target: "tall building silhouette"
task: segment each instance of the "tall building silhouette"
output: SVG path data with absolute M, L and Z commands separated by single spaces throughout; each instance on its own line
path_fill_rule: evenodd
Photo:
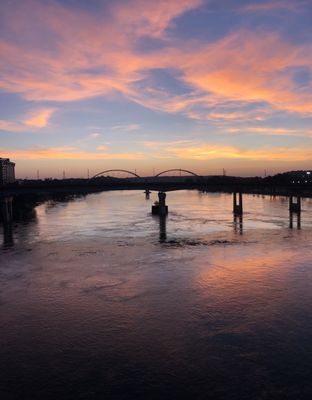
M 15 180 L 15 163 L 10 161 L 10 159 L 6 158 L 0 158 L 0 185 L 5 185 L 9 183 L 13 183 Z

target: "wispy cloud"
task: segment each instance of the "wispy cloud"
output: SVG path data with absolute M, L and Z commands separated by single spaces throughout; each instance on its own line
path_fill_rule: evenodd
M 81 150 L 79 147 L 64 146 L 62 147 L 38 147 L 23 149 L 12 150 L 8 148 L 0 148 L 0 153 L 5 154 L 9 157 L 15 160 L 32 160 L 36 159 L 69 160 L 140 160 L 145 159 L 145 155 L 139 152 L 127 153 L 113 153 L 109 152 L 106 146 L 100 146 L 97 151 L 93 152 Z
M 293 136 L 312 137 L 312 129 L 293 129 L 287 128 L 265 127 L 261 127 L 249 126 L 247 127 L 223 127 L 224 131 L 231 133 L 250 133 L 263 135 L 274 136 Z
M 220 104 L 226 101 L 248 104 L 258 102 L 265 102 L 272 108 L 302 114 L 312 114 L 311 83 L 303 89 L 297 86 L 294 77 L 297 67 L 312 72 L 312 46 L 307 44 L 296 45 L 288 42 L 279 35 L 263 31 L 240 30 L 207 44 L 200 40 L 171 40 L 165 33 L 177 17 L 201 4 L 199 0 L 185 1 L 161 1 L 154 3 L 137 0 L 112 4 L 110 13 L 97 16 L 68 8 L 57 3 L 45 3 L 32 0 L 26 0 L 18 5 L 12 17 L 12 8 L 3 6 L 3 27 L 15 37 L 23 36 L 24 40 L 0 40 L 1 61 L 0 68 L 3 77 L 0 81 L 0 88 L 9 92 L 18 93 L 28 100 L 43 101 L 73 101 L 98 96 L 108 96 L 115 92 L 146 107 L 171 113 L 182 113 L 187 116 L 208 119 L 221 119 Z M 177 71 L 176 80 L 190 89 L 187 94 L 179 95 L 173 94 L 169 86 L 160 89 L 152 86 L 148 80 L 149 72 L 155 69 Z M 163 41 L 163 45 L 144 53 L 137 49 L 135 43 L 146 36 L 153 37 Z M 48 37 L 49 46 L 40 42 L 40 33 Z M 291 3 L 275 1 L 275 7 Z M 271 7 L 271 3 L 262 3 L 262 7 Z M 199 107 L 205 108 L 207 112 L 198 112 Z M 32 9 L 31 14 L 25 12 L 25 8 Z M 222 119 L 232 118 L 223 114 Z M 15 24 L 9 23 L 14 16 Z M 34 37 L 38 38 L 34 44 Z
M 25 131 L 25 127 L 23 124 L 13 121 L 4 120 L 0 120 L 0 129 L 1 131 L 14 132 L 21 132 Z
M 89 134 L 88 137 L 92 139 L 97 139 L 101 137 L 102 135 L 101 133 L 97 132 L 93 132 Z
M 307 148 L 305 147 L 283 147 L 271 148 L 273 147 L 258 149 L 244 149 L 234 146 L 228 146 L 212 144 L 200 144 L 202 145 L 184 148 L 179 147 L 177 148 L 168 148 L 166 151 L 171 154 L 172 157 L 176 158 L 197 160 L 226 159 L 257 160 L 300 161 L 312 160 L 312 147 Z
M 283 146 L 271 147 L 264 147 L 257 149 L 247 149 L 238 145 L 232 145 L 211 143 L 201 142 L 176 140 L 178 141 L 163 141 L 145 142 L 144 145 L 153 151 L 153 157 L 161 159 L 169 159 L 200 160 L 234 159 L 238 160 L 270 161 L 274 160 L 285 161 L 301 161 L 312 160 L 312 146 L 300 147 L 287 147 Z
M 44 128 L 48 126 L 48 122 L 52 115 L 56 110 L 55 108 L 49 108 L 47 109 L 36 109 L 27 114 L 28 115 L 23 116 L 15 121 L 4 120 L 0 120 L 0 130 L 11 132 L 27 132 Z
M 33 111 L 30 116 L 26 118 L 23 122 L 26 126 L 38 128 L 43 128 L 47 126 L 48 122 L 52 115 L 56 110 L 53 108 L 50 108 L 46 109 L 41 109 Z
M 141 128 L 140 124 L 120 124 L 118 125 L 113 125 L 111 129 L 115 131 L 121 131 L 128 132 L 135 131 Z

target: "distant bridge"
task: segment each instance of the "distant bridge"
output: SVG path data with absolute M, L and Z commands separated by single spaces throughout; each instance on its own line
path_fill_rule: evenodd
M 140 176 L 135 172 L 131 171 L 122 169 L 110 169 L 108 170 L 102 171 L 91 177 L 90 179 L 92 179 L 111 172 L 121 172 L 126 173 L 138 178 L 145 178 Z M 165 170 L 161 172 L 152 177 L 156 178 L 166 173 L 173 172 L 180 172 L 180 174 L 183 172 L 187 173 L 196 177 L 198 178 L 202 177 L 197 174 L 196 173 L 189 170 L 183 169 L 168 169 L 170 170 Z
M 139 175 L 134 172 L 126 170 L 120 169 L 112 169 L 108 170 L 102 171 L 93 176 L 91 179 L 95 178 L 106 173 L 115 172 L 122 172 L 127 173 L 134 176 L 138 178 L 142 178 Z
M 185 169 L 168 169 L 170 170 L 166 170 L 159 173 L 154 176 L 154 177 L 158 177 L 162 175 L 163 174 L 170 172 L 185 172 L 190 174 L 196 177 L 200 177 L 200 176 L 193 172 Z

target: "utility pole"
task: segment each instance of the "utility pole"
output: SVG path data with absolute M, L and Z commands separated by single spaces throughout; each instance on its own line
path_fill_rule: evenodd
M 37 169 L 37 180 L 39 180 L 39 169 Z
M 65 170 L 63 170 L 63 180 L 66 179 Z
M 89 169 L 87 169 L 87 177 L 89 180 Z

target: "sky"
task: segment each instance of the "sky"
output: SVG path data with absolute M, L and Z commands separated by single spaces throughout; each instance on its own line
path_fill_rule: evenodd
M 109 0 L 0 0 L 0 157 L 8 157 L 16 163 L 17 178 L 53 177 L 61 178 L 65 170 L 66 177 L 87 177 L 108 169 L 126 169 L 147 177 L 169 168 L 187 169 L 202 175 L 221 174 L 247 176 L 273 174 L 289 170 L 312 169 L 312 0 Z

